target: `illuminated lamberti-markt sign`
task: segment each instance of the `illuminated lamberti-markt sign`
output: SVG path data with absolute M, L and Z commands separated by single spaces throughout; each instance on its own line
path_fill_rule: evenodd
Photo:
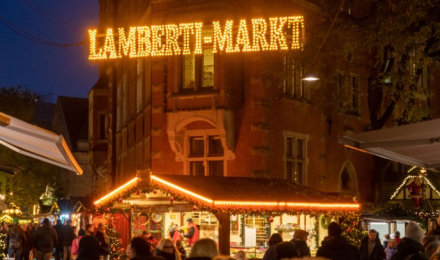
M 136 58 L 152 56 L 164 56 L 179 55 L 202 54 L 204 46 L 212 46 L 213 53 L 223 52 L 228 53 L 251 52 L 300 49 L 301 44 L 304 37 L 304 21 L 303 16 L 289 16 L 285 17 L 274 17 L 267 19 L 251 19 L 250 21 L 243 19 L 235 26 L 233 20 L 227 20 L 223 25 L 218 21 L 214 21 L 210 24 L 196 23 L 187 23 L 131 27 L 127 30 L 123 28 L 118 28 L 117 32 L 110 27 L 101 38 L 105 38 L 103 46 L 97 47 L 97 30 L 89 30 L 90 42 L 90 60 L 99 60 L 116 59 L 124 57 Z

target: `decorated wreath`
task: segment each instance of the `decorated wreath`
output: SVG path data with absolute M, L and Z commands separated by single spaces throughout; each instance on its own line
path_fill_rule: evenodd
M 328 229 L 328 227 L 331 222 L 331 217 L 326 217 L 323 215 L 320 220 L 321 227 L 325 229 Z

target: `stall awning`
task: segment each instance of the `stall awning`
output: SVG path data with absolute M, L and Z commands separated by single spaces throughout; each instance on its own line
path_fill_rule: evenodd
M 198 176 L 176 175 L 151 175 L 151 184 L 158 187 L 162 190 L 185 201 L 197 203 L 210 210 L 256 210 L 279 211 L 359 211 L 359 204 L 351 202 L 348 203 L 336 197 L 324 194 L 313 189 L 280 179 L 255 178 L 235 177 L 212 177 Z
M 17 152 L 36 159 L 64 168 L 73 171 L 79 175 L 83 174 L 83 171 L 78 164 L 72 154 L 67 144 L 62 136 L 30 124 L 5 114 L 0 113 L 0 144 L 1 144 Z
M 440 119 L 436 119 L 428 121 L 406 125 L 359 133 L 349 136 L 340 136 L 339 143 L 351 148 L 373 154 L 394 161 L 413 166 L 418 166 L 424 168 L 436 168 L 440 167 Z
M 337 197 L 319 192 L 313 189 L 280 179 L 255 178 L 235 177 L 215 177 L 156 174 L 151 176 L 151 186 L 169 194 L 177 201 L 185 202 L 199 205 L 204 209 L 210 211 L 267 211 L 288 212 L 349 211 L 357 211 L 361 208 L 359 204 L 342 200 Z M 132 191 L 139 178 L 134 178 L 98 200 L 94 202 L 96 206 L 100 205 L 118 198 L 124 197 L 124 193 Z

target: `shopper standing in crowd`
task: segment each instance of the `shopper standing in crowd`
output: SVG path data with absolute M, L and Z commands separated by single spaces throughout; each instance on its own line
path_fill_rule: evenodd
M 295 258 L 299 257 L 298 249 L 296 247 L 293 243 L 289 242 L 282 242 L 276 245 L 276 253 L 275 260 L 279 260 Z
M 360 260 L 360 255 L 359 250 L 354 246 L 349 243 L 342 235 L 342 230 L 339 224 L 333 222 L 328 225 L 328 235 L 322 242 L 322 246 L 318 248 L 316 256 L 322 257 L 329 258 L 333 260 Z
M 273 233 L 269 239 L 268 244 L 269 248 L 266 251 L 263 257 L 263 260 L 275 260 L 276 252 L 276 245 L 282 242 L 283 242 L 282 237 L 277 233 Z
M 78 236 L 73 240 L 71 250 L 71 254 L 73 259 L 76 259 L 77 257 L 79 247 L 79 243 L 83 236 L 85 236 L 85 230 L 81 229 L 80 229 L 78 233 Z
M 390 241 L 390 236 L 389 234 L 385 234 L 384 237 L 383 243 L 383 247 L 386 248 L 388 247 L 389 239 Z
M 429 224 L 429 229 L 426 235 L 427 236 L 436 236 L 440 235 L 440 232 L 437 221 L 436 219 L 430 219 Z
M 187 255 L 185 250 L 182 244 L 182 241 L 180 240 L 176 240 L 175 243 L 176 248 L 179 252 L 181 256 L 181 259 L 184 260 L 187 258 Z
M 37 258 L 36 242 L 37 240 L 37 228 L 35 228 L 33 223 L 28 223 L 27 228 L 27 230 L 31 246 L 31 255 L 30 259 Z
M 418 254 L 425 251 L 421 243 L 424 235 L 423 229 L 416 223 L 411 221 L 407 224 L 406 231 L 406 235 L 400 242 L 397 246 L 397 252 L 392 256 L 392 260 L 403 260 L 412 255 Z
M 99 242 L 96 237 L 89 235 L 85 235 L 87 236 L 82 237 L 79 243 L 78 253 L 77 260 L 99 260 L 100 258 L 100 249 Z
M 72 227 L 72 221 L 69 219 L 68 219 L 62 231 L 63 243 L 63 260 L 72 260 L 71 251 L 71 249 L 72 243 L 75 238 L 74 227 Z
M 395 241 L 394 239 L 390 239 L 386 248 L 385 247 L 386 260 L 391 260 L 392 257 L 397 250 L 397 246 Z
M 177 240 L 181 240 L 182 239 L 179 229 L 179 225 L 177 224 L 172 224 L 172 225 L 169 230 L 170 236 L 170 237 L 176 245 Z
M 311 256 L 310 249 L 307 244 L 307 242 L 309 234 L 307 231 L 303 230 L 296 230 L 294 234 L 293 239 L 289 242 L 292 242 L 296 247 L 298 251 L 300 257 L 304 257 Z
M 199 240 L 199 231 L 197 227 L 194 223 L 191 217 L 187 219 L 188 225 L 188 233 L 183 235 L 185 236 L 183 237 L 187 238 L 187 242 L 190 247 L 196 242 Z
M 130 247 L 132 252 L 132 256 L 131 260 L 165 260 L 165 258 L 158 256 L 153 256 L 149 249 L 151 247 L 148 242 L 144 239 L 140 237 L 136 237 L 131 240 Z M 77 259 L 80 260 L 82 259 Z
M 29 260 L 30 253 L 31 249 L 31 242 L 30 235 L 28 231 L 26 223 L 25 225 L 24 223 L 21 227 L 23 231 L 23 249 L 22 253 L 21 260 Z
M 64 249 L 63 246 L 63 232 L 64 226 L 62 223 L 61 219 L 57 218 L 56 220 L 56 224 L 53 227 L 56 231 L 58 238 L 55 245 L 55 260 L 59 260 L 64 259 L 63 254 Z
M 158 244 L 155 250 L 155 254 L 154 255 L 163 257 L 167 260 L 181 260 L 181 257 L 179 252 L 175 247 L 172 240 L 170 239 L 162 239 Z
M 370 229 L 368 233 L 368 236 L 361 240 L 361 244 L 360 248 L 361 258 L 363 260 L 382 260 L 386 258 L 385 252 L 383 247 L 378 237 L 378 233 L 374 229 Z
M 55 243 L 58 239 L 56 230 L 52 227 L 49 221 L 46 217 L 43 221 L 43 225 L 42 226 L 38 228 L 37 233 L 36 241 L 37 256 L 37 260 L 50 260 L 52 256 Z
M 24 233 L 22 229 L 18 223 L 18 219 L 14 219 L 14 223 L 13 225 L 9 230 L 7 234 L 8 248 L 8 255 L 11 259 L 13 256 L 15 260 L 21 260 L 23 249 L 23 248 L 25 242 L 24 237 Z
M 217 256 L 218 256 L 218 252 L 216 243 L 213 239 L 201 239 L 194 243 L 191 249 L 190 257 L 186 259 L 188 260 L 211 260 Z
M 394 237 L 393 238 L 396 242 L 397 245 L 399 245 L 401 239 L 400 238 L 400 232 L 396 230 L 394 233 Z
M 100 260 L 108 260 L 109 252 L 109 239 L 106 233 L 106 228 L 104 223 L 100 223 L 98 226 L 98 230 L 96 234 L 95 235 L 98 240 L 99 244 L 99 256 Z
M 94 226 L 92 224 L 88 224 L 86 225 L 86 229 L 85 231 L 86 235 L 90 235 L 94 236 L 95 235 L 94 230 Z

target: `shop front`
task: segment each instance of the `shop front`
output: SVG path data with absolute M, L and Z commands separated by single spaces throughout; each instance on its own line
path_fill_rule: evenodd
M 215 177 L 172 175 L 151 175 L 148 190 L 137 189 L 137 178 L 133 180 L 105 197 L 95 202 L 96 206 L 103 208 L 111 207 L 127 211 L 129 216 L 131 229 L 129 234 L 121 234 L 123 239 L 142 235 L 146 230 L 158 240 L 171 237 L 170 231 L 177 229 L 182 235 L 187 234 L 189 217 L 199 229 L 200 238 L 209 238 L 218 242 L 220 253 L 225 254 L 232 254 L 240 249 L 246 251 L 249 258 L 262 258 L 271 234 L 279 232 L 285 241 L 291 240 L 295 230 L 301 229 L 309 232 L 309 245 L 313 250 L 327 234 L 327 230 L 319 225 L 320 217 L 325 215 L 327 219 L 342 217 L 359 212 L 359 203 L 347 203 L 309 188 L 283 180 L 272 179 L 230 177 Z

